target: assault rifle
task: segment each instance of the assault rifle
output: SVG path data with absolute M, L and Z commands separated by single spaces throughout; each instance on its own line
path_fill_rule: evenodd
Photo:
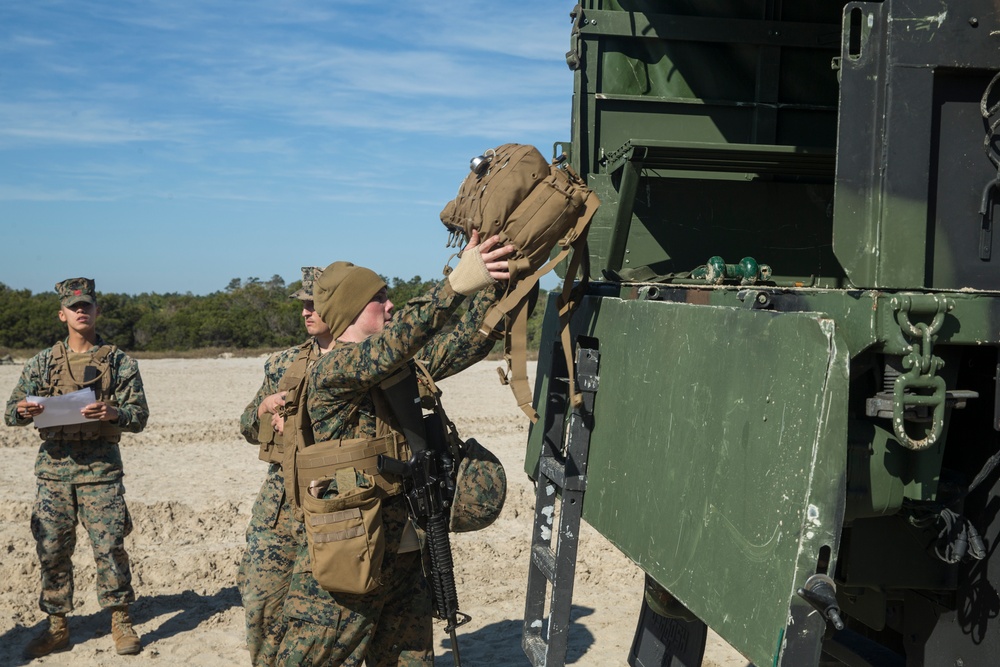
M 450 634 L 455 667 L 461 667 L 456 628 L 472 620 L 469 616 L 458 611 L 458 600 L 448 528 L 451 503 L 453 498 L 457 463 L 446 442 L 443 424 L 437 414 L 423 415 L 416 381 L 412 371 L 404 376 L 394 376 L 382 384 L 381 388 L 404 434 L 412 452 L 411 460 L 403 461 L 382 455 L 378 459 L 379 472 L 400 476 L 404 481 L 404 493 L 407 498 L 412 518 L 426 532 L 426 541 L 430 557 L 430 584 L 432 589 L 435 617 L 448 621 L 445 630 Z

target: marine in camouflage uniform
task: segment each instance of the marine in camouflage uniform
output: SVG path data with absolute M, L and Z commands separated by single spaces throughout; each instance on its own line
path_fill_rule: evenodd
M 340 262 L 326 268 L 316 292 L 317 307 L 338 339 L 334 348 L 317 363 L 309 377 L 306 403 L 315 441 L 376 436 L 375 406 L 369 391 L 413 358 L 419 356 L 435 379 L 447 378 L 486 356 L 494 343 L 477 330 L 485 312 L 498 298 L 502 289 L 487 284 L 506 277 L 507 261 L 496 261 L 511 252 L 508 246 L 489 252 L 499 241 L 495 236 L 471 253 L 478 241 L 477 234 L 453 274 L 422 296 L 408 302 L 394 315 L 383 284 L 371 271 Z M 312 575 L 307 545 L 302 539 L 285 607 L 288 627 L 277 658 L 282 665 L 331 665 L 353 667 L 363 664 L 373 667 L 433 665 L 432 598 L 423 573 L 419 547 L 400 548 L 409 519 L 405 497 L 398 495 L 382 501 L 382 516 L 386 547 L 381 572 L 381 586 L 371 593 L 362 595 L 332 593 L 321 588 Z M 347 335 L 340 335 L 344 325 L 332 320 L 345 319 L 342 312 L 331 317 L 320 302 L 324 285 L 338 264 L 369 273 L 369 278 L 347 286 L 364 296 L 375 294 L 351 322 Z M 487 276 L 483 283 L 452 278 L 458 274 L 465 276 L 469 261 Z M 456 321 L 453 316 L 466 295 L 476 294 L 464 315 Z M 386 317 L 381 323 L 372 318 Z
M 282 387 L 282 379 L 300 355 L 307 355 L 307 364 L 313 364 L 332 343 L 329 329 L 315 312 L 312 299 L 312 284 L 322 271 L 321 267 L 302 267 L 302 287 L 289 297 L 301 300 L 306 328 L 311 337 L 303 344 L 272 355 L 265 363 L 263 384 L 241 416 L 240 427 L 242 434 L 249 442 L 262 445 L 261 458 L 269 462 L 268 471 L 252 509 L 251 519 L 246 532 L 247 544 L 238 574 L 238 582 L 246 617 L 247 642 L 252 665 L 273 665 L 285 626 L 282 610 L 304 524 L 294 519 L 291 507 L 285 496 L 285 482 L 280 461 L 283 438 L 270 425 L 271 416 L 280 413 L 286 391 Z
M 44 439 L 36 459 L 37 492 L 30 523 L 39 559 L 42 583 L 40 607 L 49 617 L 48 627 L 26 647 L 27 657 L 35 657 L 68 647 L 69 632 L 65 617 L 73 608 L 74 585 L 71 556 L 76 545 L 76 523 L 81 520 L 88 533 L 96 560 L 98 599 L 103 608 L 112 608 L 112 634 L 119 654 L 134 654 L 142 650 L 127 610 L 135 598 L 124 540 L 133 528 L 124 497 L 123 470 L 118 441 L 120 432 L 140 432 L 145 426 L 149 413 L 137 362 L 114 346 L 107 346 L 95 333 L 97 310 L 93 280 L 78 277 L 57 283 L 61 306 L 58 317 L 68 325 L 68 338 L 28 360 L 6 406 L 5 421 L 8 426 L 26 426 L 45 410 L 40 403 L 27 400 L 28 396 L 45 397 L 64 393 L 85 385 L 94 386 L 98 399 L 80 412 L 92 422 L 77 427 L 67 426 L 38 430 Z M 87 381 L 90 369 L 99 370 L 99 377 Z

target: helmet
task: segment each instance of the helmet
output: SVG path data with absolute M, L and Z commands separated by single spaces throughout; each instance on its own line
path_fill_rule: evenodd
M 452 532 L 467 532 L 480 530 L 492 524 L 500 514 L 505 501 L 507 488 L 505 472 L 502 464 L 493 454 L 474 439 L 468 439 L 463 446 L 464 456 L 458 466 L 450 518 L 450 528 Z

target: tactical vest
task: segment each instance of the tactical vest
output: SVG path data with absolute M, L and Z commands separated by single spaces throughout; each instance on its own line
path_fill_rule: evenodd
M 297 394 L 304 385 L 309 370 L 319 357 L 313 353 L 315 346 L 311 339 L 300 345 L 295 359 L 279 380 L 277 390 L 286 392 L 285 407 L 278 412 L 287 419 L 288 412 L 295 410 L 297 405 Z M 273 430 L 269 417 L 260 421 L 258 429 L 259 459 L 269 463 L 282 463 L 284 456 L 284 435 Z
M 377 465 L 379 454 L 405 461 L 411 458 L 412 452 L 392 413 L 382 392 L 377 386 L 367 393 L 374 405 L 377 434 L 372 438 L 356 438 L 314 442 L 305 404 L 307 398 L 304 379 L 295 395 L 297 400 L 285 422 L 285 434 L 295 441 L 286 439 L 284 466 L 287 497 L 291 500 L 297 517 L 301 518 L 301 500 L 309 491 L 310 483 L 324 477 L 335 476 L 337 469 L 354 468 L 373 477 L 376 484 L 387 497 L 403 493 L 402 480 L 395 475 L 379 473 Z M 399 372 L 413 376 L 402 381 L 415 381 L 416 376 L 409 365 Z M 350 408 L 356 410 L 366 395 L 362 395 Z M 285 410 L 290 407 L 286 397 Z
M 113 406 L 117 405 L 110 362 L 110 358 L 117 348 L 112 345 L 102 345 L 92 355 L 89 361 L 75 372 L 71 367 L 69 353 L 64 343 L 60 340 L 51 349 L 49 364 L 49 381 L 45 392 L 45 396 L 59 396 L 88 387 L 93 387 L 97 401 L 102 401 Z M 121 429 L 110 421 L 94 420 L 85 423 L 48 427 L 38 429 L 40 437 L 45 440 L 101 440 L 113 443 L 120 442 Z M 96 368 L 96 376 L 90 380 L 84 381 L 86 367 Z

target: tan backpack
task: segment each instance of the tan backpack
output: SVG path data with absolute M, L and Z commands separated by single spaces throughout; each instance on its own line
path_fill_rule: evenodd
M 563 289 L 558 301 L 562 341 L 570 374 L 570 393 L 574 403 L 578 400 L 572 368 L 572 351 L 569 339 L 569 317 L 582 290 L 573 291 L 573 283 L 586 252 L 585 244 L 587 228 L 601 201 L 562 159 L 549 163 L 533 145 L 504 144 L 473 160 L 470 173 L 463 181 L 456 196 L 441 212 L 441 220 L 452 233 L 449 244 L 459 244 L 470 237 L 473 229 L 477 229 L 482 240 L 498 234 L 502 244 L 512 244 L 516 250 L 510 257 L 511 278 L 506 293 L 486 314 L 480 330 L 485 334 L 503 338 L 507 372 L 501 371 L 501 381 L 510 385 L 519 406 L 533 423 L 538 417 L 531 404 L 532 397 L 527 378 L 527 330 L 528 306 L 540 279 L 573 252 L 565 275 Z M 561 250 L 553 256 L 552 251 L 557 244 Z

